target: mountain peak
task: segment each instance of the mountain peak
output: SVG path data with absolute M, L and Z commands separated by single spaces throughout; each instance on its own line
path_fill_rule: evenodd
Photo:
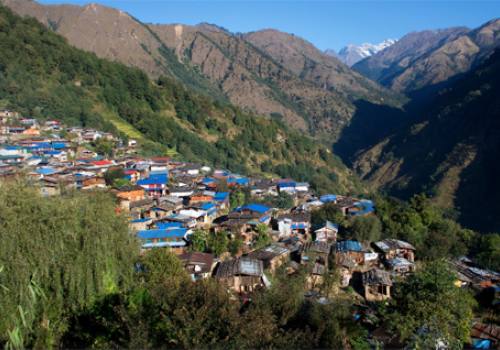
M 349 66 L 351 66 L 360 61 L 377 53 L 394 44 L 398 40 L 392 39 L 387 39 L 382 42 L 377 44 L 368 43 L 364 43 L 360 45 L 349 44 L 334 55 L 338 57 L 341 61 Z M 333 50 L 326 50 L 325 53 L 333 56 L 332 54 Z

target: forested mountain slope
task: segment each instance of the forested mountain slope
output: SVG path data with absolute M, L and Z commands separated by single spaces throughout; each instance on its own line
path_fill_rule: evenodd
M 227 99 L 235 105 L 256 113 L 279 118 L 294 128 L 334 140 L 357 111 L 356 100 L 363 99 L 375 104 L 389 104 L 398 106 L 402 98 L 386 90 L 345 66 L 336 59 L 325 55 L 304 40 L 288 34 L 275 31 L 263 31 L 242 35 L 236 35 L 218 27 L 204 24 L 195 26 L 177 25 L 145 25 L 122 11 L 93 4 L 84 6 L 44 6 L 30 0 L 1 0 L 17 13 L 35 17 L 45 25 L 67 38 L 70 44 L 95 53 L 100 57 L 116 60 L 130 66 L 141 68 L 153 78 L 163 75 L 175 78 L 190 88 L 219 99 Z M 279 48 L 284 46 L 288 49 L 281 52 Z M 305 66 L 299 70 L 297 64 Z
M 497 51 L 482 65 L 464 76 L 447 89 L 442 90 L 426 110 L 421 112 L 418 121 L 382 140 L 358 156 L 354 164 L 359 173 L 372 184 L 374 188 L 384 188 L 394 195 L 407 196 L 420 191 L 427 191 L 435 194 L 438 203 L 449 208 L 456 207 L 460 212 L 460 220 L 467 226 L 485 231 L 500 231 L 500 220 L 497 214 L 500 210 L 499 200 L 500 188 L 498 181 L 500 170 L 498 159 L 500 152 L 500 76 L 500 52 Z
M 161 78 L 153 84 L 142 71 L 104 60 L 68 45 L 63 38 L 49 30 L 33 19 L 23 19 L 4 7 L 0 7 L 0 97 L 4 105 L 39 118 L 58 118 L 69 124 L 78 124 L 126 133 L 132 130 L 139 134 L 144 147 L 156 152 L 177 152 L 183 159 L 206 162 L 240 172 L 251 173 L 277 174 L 311 182 L 315 187 L 331 190 L 353 190 L 353 177 L 347 169 L 327 148 L 269 118 L 247 114 L 235 107 L 193 93 L 168 78 Z

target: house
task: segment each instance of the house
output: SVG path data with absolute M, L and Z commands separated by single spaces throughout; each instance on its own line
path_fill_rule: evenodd
M 277 219 L 278 229 L 280 237 L 287 237 L 293 234 L 299 234 L 304 235 L 308 234 L 311 226 L 310 219 L 311 221 L 311 217 L 310 213 L 304 212 L 292 212 L 292 213 L 280 215 Z
M 218 265 L 215 273 L 215 277 L 220 283 L 224 283 L 228 288 L 238 293 L 250 293 L 258 289 L 271 285 L 264 274 L 263 262 L 257 259 L 245 258 L 243 257 L 221 262 Z
M 99 188 L 106 188 L 106 184 L 104 178 L 95 176 L 77 176 L 76 179 L 76 184 L 77 188 L 84 190 L 87 190 Z
M 400 240 L 394 239 L 387 239 L 373 243 L 373 247 L 379 252 L 383 255 L 384 260 L 390 260 L 398 257 L 403 258 L 411 262 L 414 262 L 414 258 L 415 248 L 410 244 L 406 242 Z
M 471 344 L 473 349 L 497 349 L 500 344 L 500 326 L 492 323 L 485 323 L 475 322 L 472 326 L 470 337 L 471 337 Z
M 292 181 L 288 181 L 286 182 L 282 182 L 278 183 L 277 188 L 278 188 L 278 192 L 282 193 L 283 192 L 287 193 L 291 195 L 295 194 L 296 192 L 296 182 Z
M 306 283 L 307 289 L 313 289 L 323 283 L 323 276 L 328 270 L 328 262 L 331 249 L 331 244 L 324 242 L 315 241 L 313 242 L 308 242 L 303 245 L 300 251 L 301 264 L 306 265 L 309 273 Z
M 179 210 L 184 207 L 183 206 L 183 199 L 179 197 L 167 195 L 168 196 L 161 197 L 157 199 L 158 203 L 158 205 L 163 207 L 165 205 L 169 207 L 173 210 Z
M 183 166 L 176 168 L 176 172 L 178 172 L 184 175 L 195 176 L 199 175 L 201 166 L 197 164 L 187 164 Z
M 377 268 L 367 271 L 362 274 L 362 282 L 364 297 L 367 301 L 382 301 L 390 298 L 391 294 L 392 281 L 389 273 L 380 269 Z
M 217 204 L 220 209 L 224 210 L 228 208 L 229 208 L 229 192 L 216 192 L 213 197 Z
M 227 179 L 227 183 L 229 187 L 244 187 L 249 185 L 249 179 L 245 177 L 237 176 L 229 176 Z
M 170 196 L 183 197 L 187 197 L 191 196 L 194 192 L 194 190 L 192 187 L 188 186 L 183 186 L 179 187 L 171 187 L 168 192 L 169 192 Z
M 261 223 L 269 224 L 271 217 L 271 208 L 264 205 L 258 204 L 249 204 L 237 208 L 232 212 L 229 215 L 230 218 L 249 218 L 249 221 L 254 221 L 255 225 Z
M 347 208 L 347 215 L 354 216 L 363 216 L 371 214 L 375 211 L 375 209 L 373 201 L 364 199 L 354 203 L 351 207 Z
M 159 197 L 167 195 L 168 174 L 161 174 L 152 174 L 148 177 L 137 181 L 137 185 L 142 187 L 147 192 L 150 197 L 158 198 Z
M 395 257 L 397 258 L 390 259 L 385 261 L 385 264 L 389 270 L 390 271 L 395 275 L 403 276 L 407 274 L 415 271 L 415 264 L 412 262 L 404 258 L 400 257 Z
M 319 200 L 323 203 L 325 204 L 328 203 L 336 203 L 337 201 L 337 195 L 331 194 L 324 194 L 326 195 L 322 195 Z
M 264 197 L 268 195 L 271 196 L 277 196 L 278 194 L 276 184 L 269 180 L 261 180 L 253 184 L 250 190 L 252 197 Z
M 339 228 L 339 226 L 329 221 L 326 221 L 324 226 L 323 226 L 319 228 L 314 231 L 316 241 L 329 242 L 336 242 Z
M 336 264 L 340 266 L 344 266 L 353 268 L 364 263 L 364 251 L 360 243 L 360 242 L 352 240 L 347 240 L 343 241 L 339 241 L 336 243 L 335 254 L 335 258 Z
M 172 214 L 168 216 L 161 219 L 162 222 L 173 222 L 182 224 L 183 227 L 191 228 L 195 228 L 197 223 L 196 220 L 191 217 L 185 215 L 179 214 Z
M 211 276 L 214 265 L 214 258 L 212 254 L 205 253 L 199 252 L 190 252 L 184 253 L 178 256 L 182 262 L 186 271 L 187 271 L 193 281 L 209 278 Z
M 283 245 L 278 243 L 273 243 L 265 247 L 251 252 L 245 255 L 246 257 L 259 260 L 263 262 L 264 268 L 269 270 L 273 272 L 280 266 L 285 263 L 290 259 L 290 250 Z
M 126 210 L 130 210 L 130 205 L 131 203 L 144 200 L 147 197 L 143 188 L 139 186 L 123 186 L 125 187 L 118 188 L 116 192 L 116 196 L 118 199 L 120 207 Z
M 170 228 L 168 229 L 160 229 L 142 230 L 137 233 L 137 237 L 141 240 L 142 244 L 142 249 L 149 249 L 154 248 L 167 247 L 171 249 L 176 253 L 182 253 L 186 247 L 187 243 L 184 238 L 185 238 L 188 229 L 182 228 Z
M 137 218 L 139 219 L 134 219 L 130 221 L 129 225 L 132 231 L 142 231 L 147 230 L 148 226 L 152 223 L 152 219 L 150 218 Z

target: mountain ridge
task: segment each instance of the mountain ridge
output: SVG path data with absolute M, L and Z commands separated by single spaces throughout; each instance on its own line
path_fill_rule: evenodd
M 500 45 L 500 19 L 497 18 L 489 21 L 474 29 L 463 27 L 456 27 L 438 30 L 430 30 L 410 33 L 401 38 L 397 43 L 382 51 L 355 64 L 352 68 L 366 76 L 395 91 L 408 94 L 433 85 L 442 84 L 456 76 L 466 72 L 480 63 L 492 53 L 494 49 Z
M 173 77 L 197 91 L 222 100 L 226 99 L 250 112 L 280 118 L 292 127 L 322 137 L 335 138 L 349 122 L 356 109 L 353 101 L 360 98 L 376 103 L 400 105 L 402 97 L 386 90 L 344 66 L 337 60 L 328 57 L 316 49 L 311 49 L 306 41 L 293 35 L 281 36 L 291 43 L 300 41 L 304 47 L 300 49 L 309 54 L 304 59 L 309 66 L 299 72 L 292 61 L 279 62 L 279 57 L 273 57 L 273 53 L 259 46 L 258 33 L 234 34 L 218 26 L 204 23 L 194 26 L 144 24 L 122 11 L 97 5 L 77 6 L 68 7 L 56 5 L 41 5 L 31 0 L 1 0 L 20 15 L 34 16 L 48 27 L 65 36 L 72 45 L 85 50 L 94 52 L 100 57 L 118 61 L 144 70 L 153 78 L 163 75 Z M 320 73 L 320 79 L 315 79 L 315 73 Z

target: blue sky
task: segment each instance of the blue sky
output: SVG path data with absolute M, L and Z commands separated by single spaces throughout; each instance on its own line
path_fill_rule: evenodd
M 429 0 L 411 1 L 382 0 L 377 1 L 339 0 L 308 1 L 288 0 L 267 1 L 261 0 L 228 0 L 224 1 L 200 0 L 64 0 L 38 0 L 45 4 L 71 3 L 81 5 L 91 2 L 95 2 L 124 10 L 144 22 L 196 24 L 202 22 L 214 23 L 224 27 L 233 32 L 245 32 L 268 28 L 274 28 L 301 36 L 322 49 L 332 48 L 337 50 L 349 43 L 379 42 L 387 38 L 399 38 L 408 32 L 426 29 L 433 29 L 464 25 L 473 28 L 493 18 L 500 17 L 500 0 L 480 1 L 433 1 Z

